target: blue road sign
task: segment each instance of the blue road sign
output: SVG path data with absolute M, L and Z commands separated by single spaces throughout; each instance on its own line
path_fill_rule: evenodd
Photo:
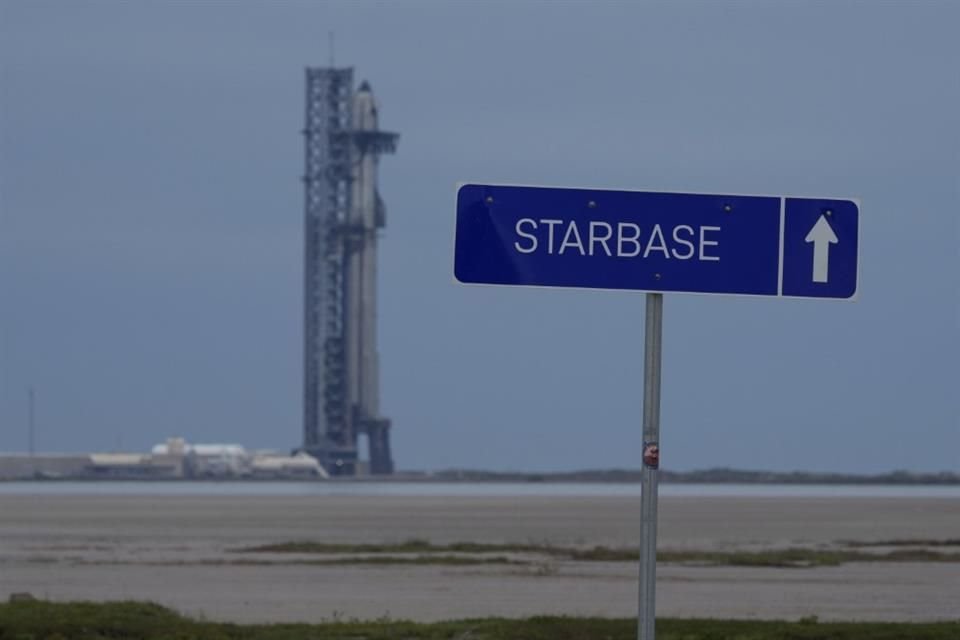
M 849 299 L 855 297 L 858 280 L 858 204 L 852 200 L 769 196 L 721 195 L 467 184 L 458 188 L 454 272 L 460 283 L 753 295 Z

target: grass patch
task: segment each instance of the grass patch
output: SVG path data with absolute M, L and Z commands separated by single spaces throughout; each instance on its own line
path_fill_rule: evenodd
M 695 551 L 657 551 L 657 562 L 725 566 L 796 568 L 834 566 L 852 562 L 960 562 L 960 554 L 953 554 L 923 549 L 902 549 L 880 554 L 845 550 L 832 551 L 801 548 L 772 550 L 731 552 Z M 596 547 L 588 550 L 574 550 L 569 553 L 569 559 L 583 561 L 636 561 L 638 555 L 635 550 L 615 549 Z
M 0 605 L 0 640 L 347 640 L 447 640 L 460 638 L 474 640 L 635 640 L 637 622 L 633 619 L 538 617 L 523 619 L 488 618 L 425 624 L 387 620 L 370 621 L 338 621 L 316 624 L 237 625 L 196 621 L 154 604 L 131 602 L 107 603 L 53 603 L 38 601 Z M 956 640 L 960 635 L 960 622 L 934 623 L 824 623 L 809 619 L 797 622 L 718 620 L 661 619 L 656 623 L 660 640 L 896 640 L 907 638 L 914 640 Z
M 952 546 L 960 546 L 960 538 L 952 539 L 900 539 L 873 541 L 842 541 L 841 544 L 850 547 L 895 547 L 904 546 L 927 547 Z
M 667 562 L 710 565 L 715 566 L 770 567 L 779 568 L 797 568 L 837 566 L 846 562 L 864 561 L 868 554 L 858 553 L 823 551 L 808 549 L 785 549 L 753 552 L 708 552 L 686 551 L 658 553 L 658 559 Z
M 243 548 L 233 551 L 241 553 L 291 553 L 314 554 L 368 554 L 391 553 L 523 553 L 554 553 L 564 550 L 547 545 L 495 544 L 460 542 L 448 544 L 436 544 L 420 539 L 412 539 L 397 543 L 352 544 L 346 543 L 329 543 L 305 541 L 297 541 Z
M 439 554 L 404 556 L 378 555 L 346 557 L 307 561 L 309 564 L 326 565 L 440 565 L 460 566 L 481 565 L 526 565 L 531 563 L 500 556 L 491 557 L 483 556 L 470 556 Z
M 339 559 L 329 564 L 401 564 L 403 557 L 383 556 L 379 554 L 412 553 L 421 554 L 408 564 L 428 564 L 431 558 L 451 558 L 464 558 L 464 556 L 435 555 L 452 553 L 469 554 L 514 553 L 545 555 L 553 558 L 589 562 L 636 562 L 639 556 L 638 550 L 597 546 L 590 548 L 563 547 L 546 544 L 498 544 L 468 543 L 434 544 L 425 540 L 415 539 L 397 543 L 365 544 L 344 544 L 300 541 L 265 545 L 234 550 L 243 553 L 355 554 L 368 555 Z M 659 562 L 727 566 L 772 567 L 793 568 L 835 566 L 851 562 L 960 562 L 960 553 L 951 553 L 928 549 L 897 549 L 883 553 L 872 553 L 849 549 L 827 550 L 800 548 L 730 552 L 700 551 L 658 551 L 657 556 Z M 490 563 L 525 564 L 519 561 L 498 557 L 489 559 Z M 379 557 L 392 558 L 390 562 L 376 562 Z

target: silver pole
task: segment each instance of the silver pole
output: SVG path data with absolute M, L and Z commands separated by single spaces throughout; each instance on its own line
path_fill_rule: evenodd
M 35 396 L 33 387 L 28 388 L 28 451 L 32 463 L 35 451 Z
M 30 479 L 34 479 L 37 475 L 35 455 L 35 396 L 34 389 L 31 385 L 28 390 L 28 439 L 29 467 Z
M 658 293 L 647 293 L 646 298 L 644 365 L 643 435 L 643 458 L 642 481 L 639 600 L 638 635 L 640 640 L 655 640 L 655 595 L 658 479 L 662 334 L 662 315 L 663 295 Z

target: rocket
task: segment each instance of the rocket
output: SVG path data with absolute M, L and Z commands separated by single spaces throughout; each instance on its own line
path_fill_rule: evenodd
M 357 432 L 364 430 L 363 421 L 379 418 L 379 359 L 376 341 L 377 299 L 377 234 L 382 218 L 382 205 L 376 189 L 378 157 L 368 143 L 378 129 L 376 102 L 368 83 L 363 82 L 353 96 L 352 104 L 353 146 L 351 174 L 351 204 L 346 221 L 346 238 L 345 339 L 348 417 Z
M 357 434 L 368 435 L 371 473 L 392 473 L 393 467 L 389 444 L 390 421 L 381 416 L 379 392 L 379 355 L 377 345 L 377 233 L 385 224 L 385 207 L 376 187 L 379 153 L 393 151 L 397 135 L 379 131 L 377 104 L 369 85 L 365 80 L 353 95 L 351 118 L 350 206 L 345 221 L 345 243 L 344 338 L 345 352 L 347 427 L 355 443 Z

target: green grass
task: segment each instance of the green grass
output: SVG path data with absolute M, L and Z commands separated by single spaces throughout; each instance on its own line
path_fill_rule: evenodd
M 324 565 L 355 565 L 359 564 L 378 565 L 438 565 L 461 566 L 494 564 L 501 565 L 526 565 L 530 563 L 501 556 L 490 557 L 462 556 L 443 554 L 432 554 L 430 555 L 402 556 L 380 555 L 335 558 L 331 559 L 307 561 L 311 564 Z
M 713 566 L 735 566 L 797 568 L 827 566 L 838 566 L 845 563 L 858 562 L 960 562 L 960 554 L 941 552 L 923 549 L 900 549 L 885 553 L 868 553 L 846 550 L 824 550 L 801 548 L 771 550 L 728 552 L 700 551 L 657 551 L 657 562 L 693 564 Z M 634 550 L 614 549 L 596 547 L 592 549 L 569 551 L 569 559 L 584 561 L 637 561 L 638 553 Z
M 301 541 L 266 545 L 235 550 L 244 553 L 353 554 L 367 554 L 367 556 L 337 559 L 337 564 L 358 564 L 362 563 L 393 564 L 403 563 L 404 558 L 379 554 L 412 553 L 420 554 L 411 564 L 430 564 L 431 558 L 438 558 L 438 564 L 455 564 L 451 559 L 465 556 L 435 555 L 452 553 L 469 554 L 512 553 L 545 555 L 560 559 L 590 562 L 634 562 L 638 560 L 638 550 L 599 546 L 588 548 L 563 547 L 546 544 L 495 544 L 469 543 L 433 544 L 426 540 L 414 539 L 398 543 L 364 544 L 348 544 Z M 697 564 L 712 566 L 782 567 L 789 568 L 836 566 L 851 562 L 960 562 L 960 554 L 927 549 L 897 549 L 883 553 L 871 553 L 850 549 L 825 550 L 801 548 L 730 552 L 702 551 L 659 551 L 657 557 L 659 562 Z M 521 561 L 498 558 L 487 558 L 490 563 L 525 564 Z M 377 562 L 377 557 L 385 559 Z
M 900 539 L 869 541 L 843 541 L 842 544 L 851 547 L 877 547 L 900 546 L 928 547 L 947 546 L 960 546 L 960 537 L 953 539 Z
M 878 554 L 844 550 L 830 551 L 800 548 L 792 549 L 746 552 L 658 552 L 658 560 L 665 562 L 675 562 L 698 563 L 720 566 L 780 567 L 791 568 L 834 566 L 852 562 L 960 562 L 960 554 L 950 554 L 920 549 L 905 549 Z
M 239 553 L 291 553 L 314 554 L 368 554 L 391 553 L 501 553 L 507 552 L 516 553 L 547 553 L 554 554 L 567 550 L 547 545 L 517 544 L 493 544 L 460 542 L 448 544 L 434 544 L 424 539 L 411 539 L 397 543 L 352 544 L 348 543 L 329 543 L 305 541 L 289 542 L 236 549 Z
M 577 618 L 569 617 L 536 617 L 525 619 L 488 618 L 425 624 L 388 620 L 368 621 L 333 621 L 321 624 L 234 625 L 191 620 L 159 605 L 133 602 L 105 603 L 53 603 L 38 601 L 0 604 L 0 640 L 393 640 L 632 640 L 636 638 L 636 621 L 632 619 Z M 808 620 L 795 622 L 673 619 L 660 619 L 656 625 L 659 640 L 955 640 L 960 637 L 960 622 L 937 623 L 824 623 Z

